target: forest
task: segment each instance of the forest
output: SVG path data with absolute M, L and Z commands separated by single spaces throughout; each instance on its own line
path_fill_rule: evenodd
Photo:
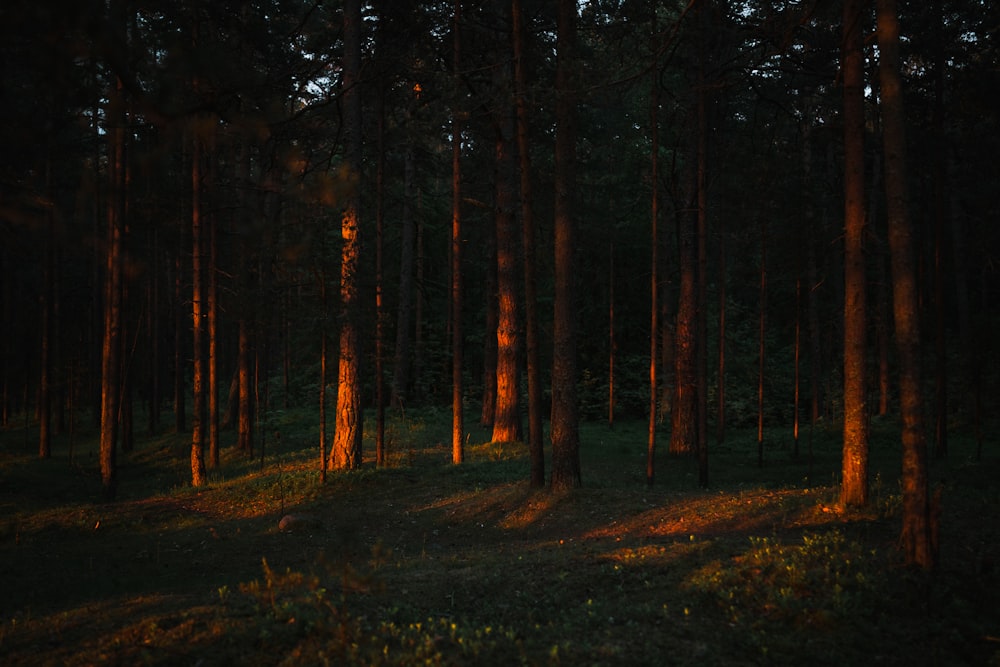
M 158 604 L 160 634 L 114 638 L 114 646 L 164 642 L 166 626 L 185 630 L 154 653 L 114 653 L 116 662 L 165 661 L 239 625 L 234 638 L 202 662 L 250 661 L 242 646 L 257 645 L 259 663 L 336 663 L 559 663 L 641 664 L 680 641 L 677 664 L 813 660 L 849 634 L 852 648 L 827 664 L 854 664 L 868 650 L 855 621 L 895 616 L 911 598 L 943 625 L 925 637 L 926 617 L 908 618 L 879 659 L 894 664 L 984 664 L 999 657 L 1000 619 L 978 595 L 997 582 L 997 365 L 1000 116 L 991 91 L 1000 86 L 1000 6 L 981 0 L 745 0 L 573 0 L 327 1 L 14 0 L 0 7 L 0 313 L 0 558 L 10 597 L 0 596 L 0 654 L 30 663 L 109 661 L 107 643 L 29 658 L 40 640 L 26 609 L 62 609 L 67 636 L 74 636 L 70 608 L 132 594 L 144 576 L 125 558 L 95 575 L 99 525 L 116 551 L 153 555 L 134 532 L 153 531 L 157 567 L 163 534 L 210 533 L 254 557 L 218 583 L 194 581 L 234 553 L 177 547 L 176 576 L 215 599 L 199 629 L 186 626 L 191 597 Z M 444 614 L 442 600 L 422 627 L 394 597 L 477 567 L 506 568 L 514 515 L 546 516 L 517 525 L 540 580 L 516 585 L 590 591 L 586 568 L 671 556 L 693 568 L 681 588 L 720 614 L 688 632 L 643 594 L 650 574 L 618 585 L 637 605 L 603 614 L 673 627 L 643 650 L 622 638 L 574 649 L 597 625 L 545 626 L 538 600 Z M 616 539 L 636 540 L 628 557 L 585 544 L 610 538 L 594 515 L 638 518 L 656 510 L 660 524 L 695 520 L 711 539 L 634 525 Z M 46 581 L 62 548 L 92 582 L 66 597 Z M 805 646 L 723 607 L 726 593 L 782 628 L 832 634 Z M 429 537 L 472 550 L 439 572 L 420 571 Z M 806 569 L 808 581 L 766 581 L 781 594 L 767 601 L 741 588 L 755 575 Z M 440 538 L 442 520 L 493 527 L 504 536 Z M 714 501 L 745 496 L 760 514 L 724 522 Z M 386 542 L 403 506 L 441 511 Z M 503 596 L 502 583 L 464 573 L 465 594 Z M 888 590 L 860 584 L 887 571 L 900 608 L 877 611 Z M 729 625 L 744 639 L 716 647 L 713 628 Z M 646 552 L 655 535 L 676 537 L 675 547 Z M 179 583 L 165 574 L 147 580 L 161 594 Z M 558 561 L 549 539 L 578 550 Z M 254 639 L 246 617 L 268 620 Z M 572 524 L 581 538 L 557 537 Z

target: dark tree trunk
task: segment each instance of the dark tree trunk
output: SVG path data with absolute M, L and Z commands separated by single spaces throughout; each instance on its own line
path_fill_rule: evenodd
M 562 491 L 581 486 L 579 444 L 577 392 L 576 309 L 575 293 L 576 263 L 574 251 L 574 225 L 572 205 L 575 181 L 574 165 L 576 158 L 575 98 L 573 80 L 576 33 L 576 3 L 572 0 L 558 0 L 557 13 L 556 130 L 554 180 L 555 200 L 554 205 L 555 259 L 554 264 L 555 286 L 554 298 L 551 438 L 552 442 L 552 471 L 551 486 L 554 491 Z
M 107 114 L 108 122 L 109 159 L 108 170 L 110 187 L 107 205 L 107 226 L 104 300 L 105 304 L 102 358 L 99 454 L 103 495 L 106 500 L 114 500 L 117 490 L 117 444 L 121 378 L 120 345 L 122 263 L 124 188 L 124 125 L 125 117 L 122 84 L 119 79 L 110 91 Z M 112 4 L 113 17 L 120 18 L 122 7 L 120 1 Z
M 462 211 L 461 207 L 462 185 L 461 158 L 462 135 L 463 129 L 462 112 L 457 103 L 452 110 L 452 208 L 450 256 L 451 281 L 450 285 L 452 377 L 452 463 L 457 464 L 464 462 L 464 409 L 462 300 Z M 461 0 L 455 0 L 453 19 L 453 75 L 457 85 L 460 79 L 462 11 Z
M 539 488 L 545 486 L 545 469 L 542 409 L 542 390 L 540 376 L 538 329 L 538 311 L 535 238 L 536 232 L 533 213 L 532 180 L 527 101 L 527 79 L 524 49 L 525 29 L 523 23 L 521 0 L 512 0 L 514 59 L 516 90 L 517 141 L 520 164 L 520 183 L 524 277 L 525 340 L 528 393 L 528 447 L 531 464 L 530 483 L 532 487 Z
M 908 210 L 903 99 L 901 87 L 898 20 L 895 0 L 877 0 L 877 32 L 881 89 L 886 197 L 892 272 L 894 315 L 900 374 L 900 405 L 903 424 L 902 443 L 902 524 L 901 544 L 906 562 L 926 570 L 933 569 L 937 563 L 939 499 L 932 500 L 929 492 L 926 439 L 923 426 L 923 401 L 920 366 L 919 306 L 914 263 L 913 231 Z
M 843 16 L 844 140 L 844 184 L 845 212 L 844 257 L 845 269 L 843 382 L 844 386 L 844 407 L 841 503 L 847 506 L 863 506 L 868 504 L 868 424 L 866 410 L 866 343 L 867 321 L 865 262 L 863 246 L 865 223 L 864 180 L 864 69 L 862 42 L 865 3 L 860 0 L 845 0 Z

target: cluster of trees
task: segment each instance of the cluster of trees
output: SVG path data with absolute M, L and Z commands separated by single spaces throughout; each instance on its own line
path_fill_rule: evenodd
M 376 409 L 376 461 L 385 460 L 384 411 L 422 404 L 452 404 L 454 462 L 463 460 L 463 407 L 477 404 L 496 441 L 525 441 L 531 453 L 531 483 L 546 484 L 543 414 L 550 418 L 552 487 L 579 485 L 578 419 L 649 417 L 648 480 L 652 483 L 658 431 L 669 430 L 669 452 L 699 455 L 702 484 L 708 484 L 709 423 L 719 443 L 731 424 L 757 426 L 759 460 L 765 461 L 765 429 L 790 424 L 797 455 L 800 420 L 844 419 L 844 503 L 867 503 L 867 420 L 898 408 L 902 421 L 908 558 L 929 567 L 933 513 L 926 480 L 925 406 L 936 455 L 945 455 L 949 420 L 981 424 L 994 377 L 990 341 L 998 218 L 995 108 L 998 8 L 981 0 L 803 2 L 694 0 L 687 2 L 494 0 L 435 2 L 264 0 L 245 2 L 130 0 L 31 3 L 17 0 L 0 9 L 3 52 L 0 193 L 3 334 L 0 419 L 38 419 L 40 457 L 49 456 L 52 435 L 89 411 L 101 434 L 102 479 L 109 498 L 116 492 L 116 450 L 131 448 L 136 404 L 155 433 L 168 411 L 178 432 L 191 430 L 192 484 L 219 462 L 219 429 L 234 428 L 239 450 L 253 452 L 255 424 L 269 404 L 319 401 L 322 471 L 360 466 L 364 408 Z M 327 435 L 327 406 L 336 406 L 332 435 Z

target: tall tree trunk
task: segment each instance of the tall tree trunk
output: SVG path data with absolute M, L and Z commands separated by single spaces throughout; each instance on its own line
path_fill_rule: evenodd
M 185 239 L 184 226 L 182 225 L 178 233 L 178 246 L 174 259 L 174 289 L 173 310 L 174 314 L 173 387 L 173 401 L 175 428 L 175 432 L 179 434 L 187 430 L 185 380 L 185 371 L 186 367 L 184 339 L 186 334 L 184 324 L 185 320 L 184 309 L 185 300 L 183 287 L 184 283 L 184 268 L 182 258 L 186 254 L 184 248 Z
M 385 173 L 386 163 L 385 129 L 386 121 L 386 111 L 385 100 L 386 86 L 380 76 L 377 105 L 376 166 L 375 255 L 376 328 L 375 345 L 375 392 L 376 424 L 375 443 L 377 468 L 386 464 L 385 430 L 385 381 L 384 374 L 385 340 L 384 266 Z M 383 38 L 378 53 L 382 52 L 386 44 Z M 383 34 L 381 28 L 377 36 L 381 38 Z M 383 29 L 385 24 L 380 24 Z
M 531 464 L 530 483 L 532 487 L 539 488 L 545 486 L 545 470 L 542 409 L 542 390 L 540 376 L 535 236 L 536 232 L 533 213 L 532 180 L 527 102 L 527 79 L 524 49 L 525 28 L 523 22 L 521 0 L 512 0 L 514 59 L 516 90 L 517 141 L 520 163 L 520 184 L 524 272 L 525 334 L 528 395 L 528 447 Z
M 159 233 L 155 228 L 150 231 L 150 240 L 152 259 L 152 268 L 147 277 L 147 298 L 148 308 L 146 321 L 149 334 L 148 363 L 149 375 L 148 379 L 149 403 L 147 430 L 150 436 L 159 433 L 160 423 L 161 391 L 161 380 L 160 345 L 161 341 L 160 328 L 160 268 Z
M 727 280 L 726 255 L 725 216 L 718 216 L 718 236 L 719 240 L 717 276 L 718 304 L 717 324 L 718 328 L 716 418 L 716 442 L 720 445 L 725 442 L 726 430 L 726 373 L 727 369 L 726 342 L 726 321 L 727 303 L 726 286 Z
M 901 87 L 898 20 L 895 0 L 877 0 L 877 32 L 881 89 L 886 197 L 892 270 L 894 314 L 900 373 L 900 402 L 903 425 L 902 440 L 902 527 L 901 542 L 906 562 L 926 570 L 934 568 L 937 561 L 938 514 L 940 509 L 937 500 L 932 501 L 929 493 L 926 440 L 923 428 L 923 402 L 920 367 L 919 307 L 914 266 L 913 230 L 908 211 L 903 100 Z
M 655 479 L 655 456 L 657 441 L 656 426 L 658 415 L 659 384 L 657 374 L 659 322 L 658 318 L 660 306 L 659 283 L 659 259 L 658 255 L 659 241 L 659 133 L 660 79 L 659 63 L 654 60 L 650 81 L 651 92 L 650 101 L 650 182 L 651 186 L 650 209 L 650 310 L 649 409 L 647 434 L 646 478 L 647 486 L 653 486 Z M 657 53 L 655 46 L 657 38 L 656 9 L 654 5 L 651 18 L 651 31 L 653 54 Z
M 708 113 L 707 86 L 705 78 L 706 55 L 705 42 L 709 34 L 707 3 L 702 1 L 696 8 L 700 36 L 698 43 L 697 143 L 697 271 L 696 370 L 697 392 L 697 447 L 700 487 L 707 488 L 709 483 L 708 456 L 708 433 L 707 418 L 708 410 L 707 387 L 707 229 L 708 207 L 707 179 L 708 163 Z
M 99 452 L 103 497 L 107 500 L 114 500 L 117 490 L 117 445 L 121 376 L 120 350 L 121 302 L 124 184 L 124 131 L 125 111 L 122 82 L 118 79 L 109 92 L 107 115 L 109 150 L 108 172 L 110 185 L 107 206 L 107 230 L 105 259 L 104 328 L 102 351 L 101 396 Z M 121 18 L 122 4 L 114 1 L 111 8 L 112 20 Z
M 485 267 L 485 313 L 483 355 L 483 391 L 480 422 L 481 426 L 493 428 L 496 413 L 497 369 L 498 352 L 497 343 L 498 315 L 497 282 L 496 238 L 495 226 L 486 233 L 483 263 Z
M 518 318 L 519 291 L 518 286 L 517 236 L 515 232 L 514 197 L 514 110 L 510 94 L 511 78 L 506 58 L 501 56 L 501 63 L 497 64 L 494 75 L 494 87 L 498 94 L 498 107 L 495 111 L 495 152 L 496 166 L 495 205 L 498 315 L 497 331 L 496 408 L 491 441 L 500 443 L 520 441 L 523 437 L 519 396 L 519 370 L 521 339 Z M 501 2 L 506 25 L 509 5 Z M 498 56 L 504 49 L 498 46 Z
M 552 443 L 552 471 L 551 486 L 554 491 L 561 491 L 580 486 L 582 481 L 580 469 L 577 392 L 576 304 L 574 282 L 576 278 L 575 239 L 572 203 L 575 189 L 576 128 L 573 74 L 575 68 L 576 4 L 573 0 L 558 0 L 557 11 L 556 128 L 554 178 L 554 246 L 555 250 L 554 267 L 555 284 L 554 299 L 551 439 Z
M 246 315 L 241 315 L 238 324 L 238 358 L 237 362 L 238 394 L 237 450 L 249 457 L 252 456 L 255 394 L 251 371 L 250 328 Z
M 331 465 L 334 470 L 358 469 L 362 462 L 363 411 L 361 399 L 362 388 L 361 363 L 361 279 L 363 238 L 360 211 L 360 180 L 362 163 L 362 112 L 359 86 L 361 82 L 361 41 L 362 21 L 360 0 L 346 0 L 344 7 L 344 86 L 345 158 L 348 173 L 354 181 L 347 199 L 341 221 L 342 244 L 340 287 L 342 315 L 339 348 L 338 391 L 335 435 L 331 453 Z
M 56 241 L 54 212 L 46 211 L 46 229 L 47 233 L 43 242 L 43 279 L 40 303 L 40 370 L 38 400 L 39 404 L 39 459 L 49 459 L 51 454 L 52 365 L 51 352 L 53 345 L 53 304 L 55 297 L 55 247 Z M 46 177 L 48 196 L 51 197 L 51 147 L 46 151 Z
M 868 502 L 868 427 L 866 409 L 866 340 L 867 324 L 865 263 L 863 245 L 865 222 L 864 181 L 864 66 L 862 48 L 862 38 L 865 3 L 861 0 L 845 0 L 843 10 L 844 146 L 844 193 L 845 207 L 844 236 L 844 350 L 843 357 L 844 407 L 841 503 L 846 506 L 865 506 Z
M 321 270 L 318 273 L 321 312 L 320 317 L 320 371 L 319 394 L 319 421 L 320 475 L 321 483 L 325 483 L 327 478 L 326 431 L 327 383 L 328 385 L 327 366 L 328 348 L 327 323 L 328 309 L 325 271 Z
M 217 233 L 217 216 L 213 214 L 207 218 L 208 232 L 208 268 L 206 333 L 208 338 L 208 394 L 207 409 L 208 423 L 209 465 L 216 470 L 220 465 L 218 365 L 218 305 L 217 290 L 218 268 Z M 214 150 L 214 140 L 210 145 Z
M 669 451 L 671 455 L 694 455 L 697 450 L 697 310 L 697 230 L 698 214 L 697 197 L 698 165 L 697 131 L 691 137 L 689 147 L 690 163 L 684 167 L 684 189 L 685 204 L 677 213 L 678 265 L 679 281 L 674 339 L 674 390 L 671 405 L 671 433 Z M 697 125 L 696 110 L 692 107 L 690 119 Z
M 206 290 L 202 268 L 204 261 L 204 231 L 202 217 L 202 180 L 203 140 L 197 122 L 192 130 L 191 178 L 192 192 L 191 226 L 192 270 L 192 415 L 191 464 L 192 486 L 198 487 L 205 484 L 206 478 L 204 450 L 206 437 L 206 421 L 205 390 L 206 370 L 204 344 L 204 319 Z
M 762 217 L 760 223 L 760 251 L 758 315 L 758 372 L 757 395 L 757 433 L 758 467 L 764 467 L 764 405 L 766 338 L 767 266 L 767 230 L 766 219 Z
M 450 285 L 452 377 L 452 463 L 457 464 L 464 462 L 464 413 L 463 409 L 464 387 L 463 377 L 462 276 L 462 211 L 461 207 L 462 185 L 461 158 L 462 134 L 463 130 L 462 111 L 456 100 L 452 112 L 452 212 L 450 253 L 451 281 Z M 462 0 L 455 0 L 453 19 L 453 77 L 457 89 L 460 83 L 462 8 Z

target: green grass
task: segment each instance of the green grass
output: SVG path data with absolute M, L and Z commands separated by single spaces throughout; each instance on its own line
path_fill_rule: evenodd
M 94 439 L 78 434 L 71 462 L 65 435 L 57 439 L 52 460 L 38 461 L 30 431 L 0 431 L 0 664 L 343 664 L 650 665 L 811 664 L 968 665 L 1000 664 L 1000 610 L 993 600 L 1000 589 L 1000 457 L 994 447 L 976 462 L 974 444 L 960 432 L 953 433 L 949 459 L 933 462 L 933 481 L 944 489 L 941 569 L 930 577 L 901 567 L 898 551 L 898 429 L 890 420 L 872 424 L 872 507 L 860 512 L 838 508 L 839 430 L 831 424 L 803 434 L 798 458 L 793 457 L 790 434 L 767 433 L 764 468 L 757 466 L 756 432 L 734 432 L 710 451 L 711 488 L 699 489 L 695 461 L 666 456 L 667 434 L 661 433 L 655 487 L 645 484 L 646 424 L 584 424 L 581 429 L 584 487 L 566 496 L 528 488 L 528 457 L 522 445 L 492 445 L 472 417 L 466 464 L 451 466 L 447 411 L 417 411 L 389 420 L 388 467 L 375 469 L 367 428 L 364 469 L 319 482 L 315 416 L 305 410 L 271 414 L 264 458 L 242 459 L 228 448 L 205 488 L 188 486 L 188 440 L 170 433 L 140 440 L 134 453 L 120 455 L 121 492 L 114 505 L 101 502 Z M 293 532 L 278 531 L 278 519 L 290 512 L 314 519 Z

